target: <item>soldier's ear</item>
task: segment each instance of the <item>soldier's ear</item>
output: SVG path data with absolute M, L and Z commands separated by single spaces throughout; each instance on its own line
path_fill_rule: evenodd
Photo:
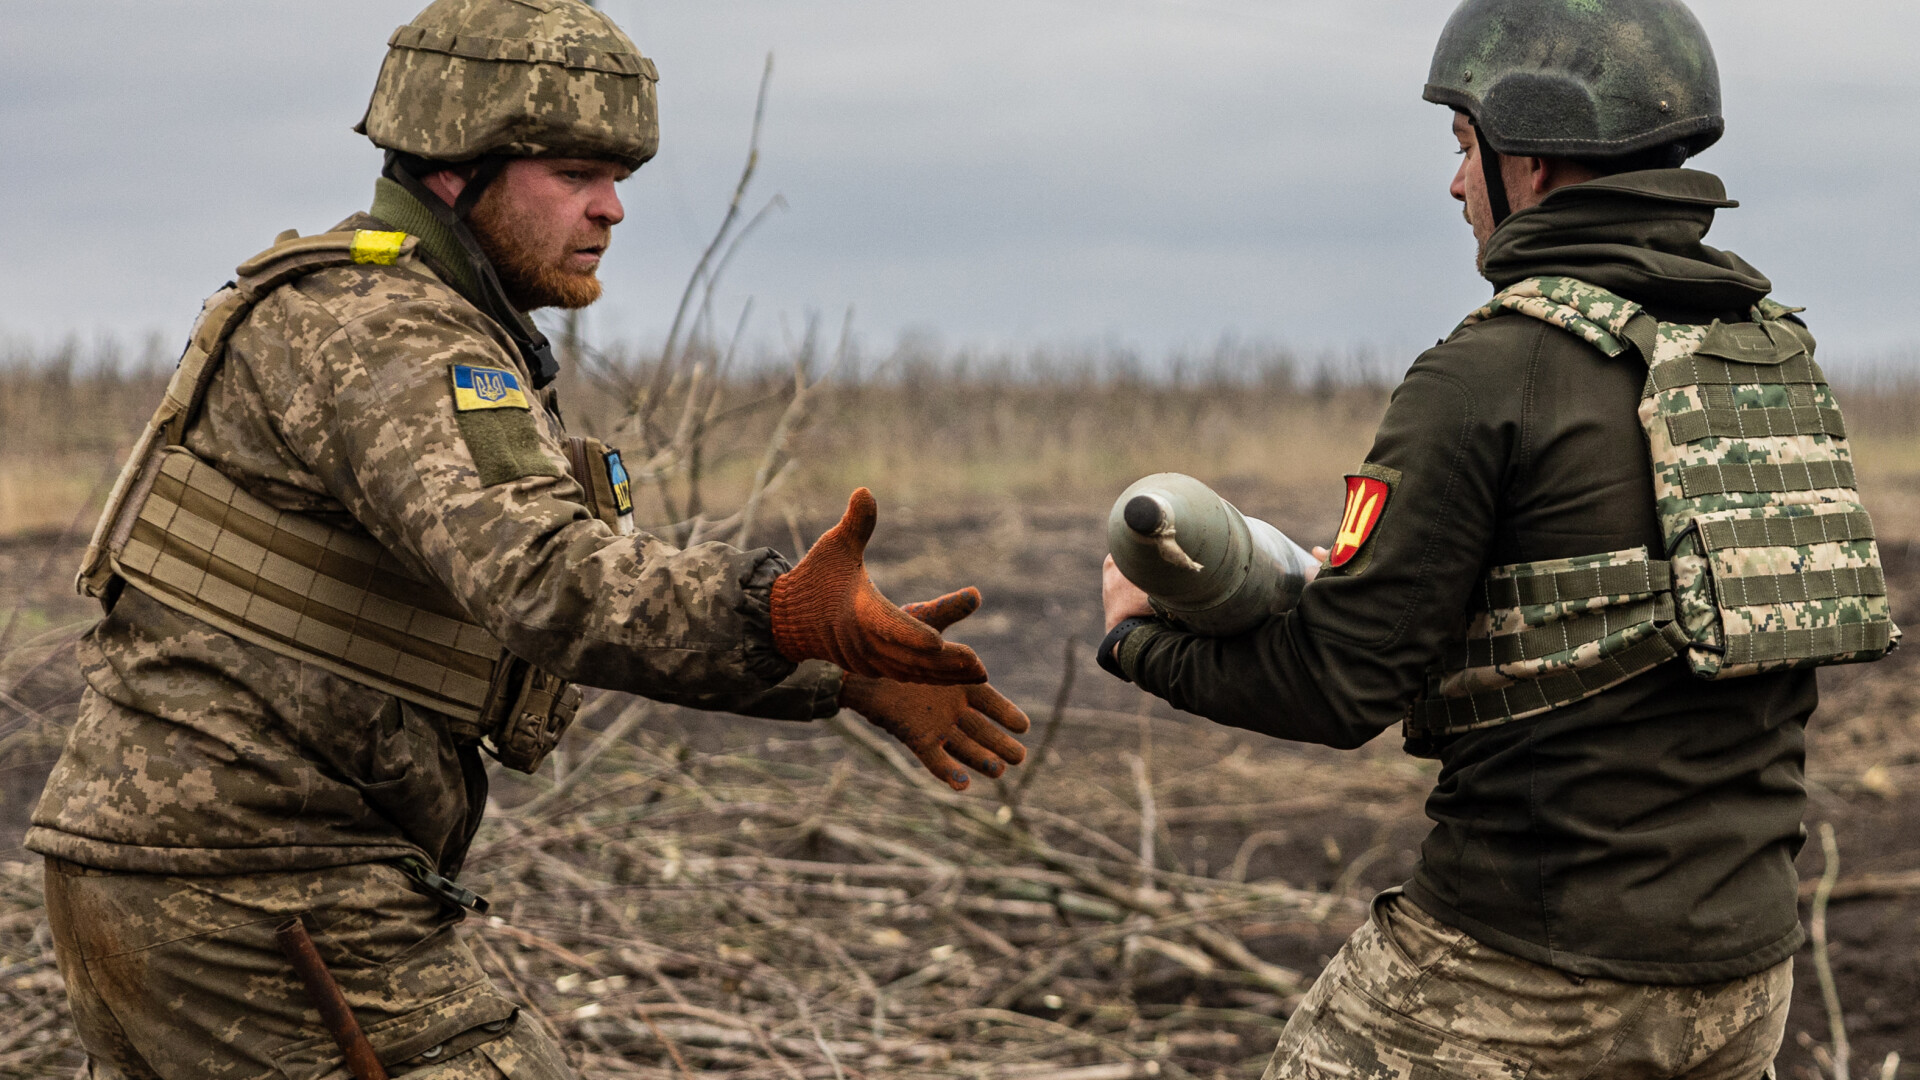
M 427 174 L 421 177 L 421 184 L 441 199 L 450 207 L 455 205 L 468 184 L 468 177 L 457 170 L 451 169 L 442 169 Z

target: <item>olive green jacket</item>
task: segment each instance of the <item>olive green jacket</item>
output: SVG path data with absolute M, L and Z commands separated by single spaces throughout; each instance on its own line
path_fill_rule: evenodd
M 409 266 L 353 265 L 319 270 L 272 291 L 236 329 L 185 446 L 260 500 L 366 533 L 421 578 L 439 583 L 513 653 L 567 679 L 698 707 L 803 721 L 837 712 L 838 669 L 780 658 L 767 625 L 767 590 L 787 564 L 771 550 L 743 551 L 712 542 L 680 550 L 650 535 L 619 536 L 589 512 L 568 469 L 553 397 L 529 392 L 529 406 L 465 417 L 456 407 L 449 366 L 462 364 L 513 372 L 524 388 L 534 384 L 510 337 L 462 293 L 461 254 L 399 187 L 383 183 L 375 207 L 418 227 L 435 273 Z M 461 863 L 486 802 L 486 776 L 477 748 L 454 737 L 444 716 L 233 637 L 129 588 L 78 649 L 88 686 L 74 730 L 36 810 L 26 845 L 43 854 L 113 871 L 210 874 L 317 868 L 409 856 L 426 858 L 451 877 Z M 475 456 L 482 437 L 512 445 L 507 475 L 484 476 Z M 387 228 L 386 219 L 358 214 L 340 228 Z
M 1408 893 L 1426 911 L 1494 947 L 1574 973 L 1656 983 L 1697 983 L 1747 976 L 1789 957 L 1801 943 L 1793 860 L 1802 842 L 1804 724 L 1817 703 L 1814 674 L 1803 671 L 1705 683 L 1678 660 L 1594 697 L 1530 720 L 1465 734 L 1426 748 L 1443 766 L 1426 808 L 1433 823 Z M 1116 652 L 1129 678 L 1186 711 L 1279 737 L 1352 748 L 1398 724 L 1423 692 L 1427 674 L 1463 629 L 1469 594 L 1490 567 L 1646 547 L 1661 550 L 1646 439 L 1636 413 L 1647 371 L 1634 353 L 1614 360 L 1544 321 L 1508 317 L 1465 327 L 1417 359 L 1394 394 L 1366 462 L 1398 480 L 1360 556 L 1308 586 L 1297 610 L 1239 638 L 1207 640 L 1152 623 L 1130 634 Z M 1623 175 L 1561 189 L 1503 223 L 1490 244 L 1484 271 L 1499 288 L 1538 274 L 1577 277 L 1641 303 L 1666 322 L 1742 319 L 1771 284 L 1742 260 L 1701 243 L 1725 194 L 1718 178 L 1691 170 L 1663 170 Z

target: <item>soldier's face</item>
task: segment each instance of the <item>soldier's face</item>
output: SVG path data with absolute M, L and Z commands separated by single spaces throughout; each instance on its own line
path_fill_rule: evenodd
M 1495 228 L 1482 165 L 1480 142 L 1470 120 L 1464 114 L 1455 113 L 1452 129 L 1459 148 L 1460 163 L 1449 189 L 1453 197 L 1463 203 L 1463 215 L 1472 228 L 1477 244 L 1476 266 L 1484 272 L 1487 247 Z M 1539 205 L 1548 193 L 1560 187 L 1591 180 L 1600 175 L 1589 167 L 1566 159 L 1501 155 L 1499 168 L 1511 212 L 1515 213 Z
M 1451 196 L 1463 203 L 1463 215 L 1473 231 L 1478 251 L 1476 265 L 1483 265 L 1486 247 L 1494 228 L 1480 157 L 1479 141 L 1470 120 L 1463 113 L 1454 113 L 1452 129 L 1459 148 L 1460 164 L 1450 186 Z
M 610 243 L 611 229 L 625 217 L 615 185 L 630 173 L 624 166 L 589 158 L 514 159 L 492 183 L 475 206 L 468 221 L 499 275 L 510 301 L 522 310 L 550 307 L 580 308 L 597 300 L 602 289 L 596 271 Z

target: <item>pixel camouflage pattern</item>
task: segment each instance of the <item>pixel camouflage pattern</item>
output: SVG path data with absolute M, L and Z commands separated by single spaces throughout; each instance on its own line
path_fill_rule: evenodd
M 1509 312 L 1538 319 L 1575 335 L 1611 357 L 1650 348 L 1648 384 L 1639 411 L 1652 456 L 1651 492 L 1671 559 L 1671 591 L 1591 592 L 1536 604 L 1491 605 L 1469 617 L 1460 648 L 1434 673 L 1431 697 L 1455 699 L 1498 696 L 1515 684 L 1595 669 L 1661 633 L 1682 642 L 1695 674 L 1713 680 L 1791 668 L 1878 659 L 1897 643 L 1869 517 L 1855 489 L 1844 424 L 1804 328 L 1784 320 L 1796 310 L 1769 300 L 1754 307 L 1751 323 L 1699 325 L 1657 322 L 1634 302 L 1574 278 L 1538 277 L 1513 284 L 1466 318 L 1462 328 Z M 1569 571 L 1645 562 L 1648 553 L 1638 550 L 1494 569 L 1481 590 L 1491 596 L 1502 579 L 1565 579 Z M 1466 727 L 1490 726 L 1580 700 L 1639 672 L 1629 670 L 1610 680 L 1596 677 L 1559 683 L 1567 691 L 1526 712 L 1474 716 Z M 1659 649 L 1644 648 L 1644 660 L 1658 662 Z

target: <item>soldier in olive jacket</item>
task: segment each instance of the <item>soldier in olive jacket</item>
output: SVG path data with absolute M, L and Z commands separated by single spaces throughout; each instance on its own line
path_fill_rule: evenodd
M 1354 748 L 1405 721 L 1411 749 L 1441 763 L 1426 810 L 1433 823 L 1413 879 L 1386 894 L 1290 1019 L 1268 1077 L 1611 1076 L 1753 1079 L 1769 1068 L 1785 1028 L 1793 954 L 1802 944 L 1793 861 L 1802 843 L 1804 727 L 1817 702 L 1814 673 L 1788 665 L 1724 682 L 1694 678 L 1666 590 L 1673 546 L 1658 514 L 1642 396 L 1670 341 L 1699 343 L 1713 324 L 1746 324 L 1793 363 L 1747 369 L 1778 383 L 1811 368 L 1812 336 L 1768 296 L 1770 281 L 1742 259 L 1702 242 L 1718 210 L 1734 207 L 1717 177 L 1677 166 L 1722 133 L 1718 82 L 1706 36 L 1679 0 L 1467 0 L 1450 21 L 1435 57 L 1426 97 L 1451 107 L 1463 162 L 1451 185 L 1480 243 L 1479 270 L 1498 289 L 1556 280 L 1502 294 L 1537 317 L 1476 317 L 1417 359 L 1394 394 L 1365 463 L 1352 478 L 1340 537 L 1295 609 L 1242 636 L 1209 639 L 1168 625 L 1108 561 L 1103 665 L 1178 708 L 1281 738 Z M 1644 618 L 1605 625 L 1603 593 L 1531 594 L 1496 568 L 1552 565 L 1561 587 L 1610 565 L 1648 575 Z M 1862 564 L 1833 572 L 1872 596 L 1843 598 L 1875 618 L 1834 631 L 1870 659 L 1893 637 L 1868 532 L 1841 537 Z M 1556 606 L 1586 607 L 1592 635 L 1533 669 L 1515 643 Z M 1812 374 L 1766 419 L 1838 434 L 1838 416 Z M 1596 325 L 1630 313 L 1647 332 L 1640 347 L 1601 332 Z M 1850 468 L 1838 458 L 1811 466 L 1835 492 L 1850 495 Z M 1758 409 L 1700 423 L 1763 419 Z M 1796 428 L 1787 443 L 1828 445 Z

